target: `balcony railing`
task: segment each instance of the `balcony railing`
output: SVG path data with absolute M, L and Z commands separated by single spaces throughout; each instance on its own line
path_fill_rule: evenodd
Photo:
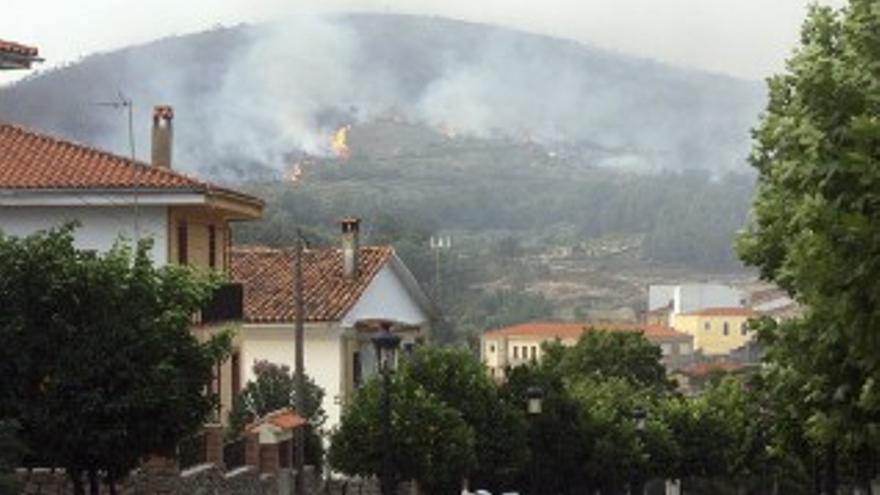
M 211 298 L 202 309 L 201 314 L 201 324 L 211 324 L 230 321 L 237 321 L 243 319 L 243 288 L 242 284 L 236 283 L 226 283 L 215 290 Z

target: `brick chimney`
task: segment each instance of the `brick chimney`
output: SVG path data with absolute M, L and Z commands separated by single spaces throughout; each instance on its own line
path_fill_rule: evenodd
M 161 168 L 170 169 L 172 161 L 173 122 L 173 107 L 165 105 L 158 105 L 154 107 L 153 116 L 152 139 L 152 165 Z
M 347 279 L 353 279 L 357 277 L 359 269 L 359 237 L 360 219 L 355 217 L 348 217 L 340 220 L 341 230 L 342 264 L 343 262 L 343 276 Z

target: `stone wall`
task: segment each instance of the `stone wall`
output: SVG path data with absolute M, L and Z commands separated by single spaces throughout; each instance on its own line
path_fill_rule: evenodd
M 214 464 L 202 464 L 180 472 L 172 470 L 137 470 L 116 488 L 119 495 L 293 495 L 293 471 L 281 470 L 273 474 L 260 473 L 255 466 L 244 466 L 227 472 Z M 381 495 L 378 480 L 372 479 L 321 480 L 311 466 L 306 466 L 305 495 Z M 19 469 L 16 474 L 23 487 L 22 495 L 73 495 L 72 485 L 63 470 L 37 469 Z M 412 484 L 402 483 L 398 490 L 398 495 L 413 495 L 418 492 Z M 110 495 L 106 487 L 102 487 L 101 495 Z

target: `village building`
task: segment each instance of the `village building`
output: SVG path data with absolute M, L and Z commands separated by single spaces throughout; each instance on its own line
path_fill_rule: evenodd
M 674 328 L 693 337 L 695 349 L 708 356 L 719 355 L 726 355 L 749 344 L 754 339 L 754 332 L 749 329 L 748 319 L 758 316 L 757 312 L 751 308 L 745 307 L 716 307 L 685 313 L 672 313 L 671 318 L 671 323 Z
M 661 348 L 661 361 L 668 370 L 678 369 L 691 364 L 693 360 L 693 337 L 664 325 L 607 323 L 536 322 L 532 322 L 486 331 L 481 338 L 480 352 L 483 362 L 492 376 L 497 379 L 503 379 L 508 369 L 533 361 L 539 361 L 542 357 L 542 345 L 549 342 L 559 341 L 564 345 L 574 345 L 585 332 L 596 330 L 602 330 L 614 332 L 641 332 L 647 340 Z
M 74 233 L 76 247 L 105 252 L 119 242 L 131 242 L 149 238 L 154 242 L 149 255 L 157 266 L 173 262 L 224 273 L 229 269 L 230 226 L 232 222 L 258 219 L 262 216 L 263 202 L 259 199 L 237 191 L 199 180 L 171 169 L 172 113 L 171 107 L 156 107 L 153 121 L 153 164 L 145 163 L 6 123 L 0 123 L 0 230 L 4 235 L 25 236 L 70 222 L 79 223 Z M 193 332 L 201 339 L 222 327 L 225 322 L 240 320 L 243 304 L 241 287 L 235 284 L 226 284 L 216 291 L 214 297 L 194 319 Z M 228 409 L 232 401 L 231 368 L 229 361 L 218 365 L 213 389 L 220 395 L 223 411 Z
M 338 424 L 343 406 L 357 387 L 368 377 L 376 372 L 376 356 L 371 340 L 382 322 L 393 322 L 393 331 L 402 337 L 402 352 L 428 340 L 435 309 L 408 269 L 390 246 L 359 246 L 360 223 L 357 218 L 343 219 L 340 247 L 305 248 L 302 257 L 302 270 L 304 338 L 304 369 L 325 392 L 324 405 L 330 428 Z M 244 246 L 231 249 L 230 274 L 244 289 L 244 323 L 238 334 L 240 348 L 233 357 L 236 387 L 255 378 L 251 368 L 256 362 L 265 361 L 295 368 L 296 289 L 295 248 L 280 249 L 258 246 Z

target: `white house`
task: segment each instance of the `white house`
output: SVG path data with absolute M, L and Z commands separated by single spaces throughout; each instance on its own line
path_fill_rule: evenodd
M 107 251 L 120 239 L 136 240 L 150 237 L 154 242 L 150 256 L 156 264 L 177 263 L 223 272 L 227 271 L 230 222 L 257 219 L 262 215 L 263 203 L 260 199 L 229 189 L 217 186 L 171 170 L 173 112 L 170 107 L 160 106 L 155 109 L 153 119 L 153 159 L 150 165 L 87 146 L 39 133 L 0 121 L 0 232 L 6 235 L 24 236 L 72 221 L 81 224 L 75 232 L 75 242 L 78 248 Z M 193 328 L 197 336 L 204 336 L 217 328 L 210 323 L 234 320 L 240 317 L 242 302 L 240 286 L 226 285 L 201 313 L 201 323 Z M 214 386 L 225 409 L 232 400 L 231 366 L 227 363 L 219 366 Z
M 306 249 L 303 256 L 304 332 L 304 369 L 325 391 L 324 408 L 327 413 L 329 428 L 339 423 L 342 405 L 364 378 L 375 372 L 375 354 L 370 339 L 377 330 L 376 321 L 395 321 L 394 331 L 401 336 L 403 349 L 428 339 L 434 308 L 411 274 L 390 246 L 358 246 L 359 220 L 346 219 L 341 222 L 343 230 L 341 248 Z M 234 247 L 231 253 L 231 275 L 244 286 L 244 324 L 239 334 L 240 353 L 233 357 L 235 372 L 246 380 L 253 380 L 252 367 L 255 362 L 264 360 L 294 368 L 296 307 L 295 300 L 295 250 L 261 247 Z M 234 378 L 239 385 L 241 378 Z

